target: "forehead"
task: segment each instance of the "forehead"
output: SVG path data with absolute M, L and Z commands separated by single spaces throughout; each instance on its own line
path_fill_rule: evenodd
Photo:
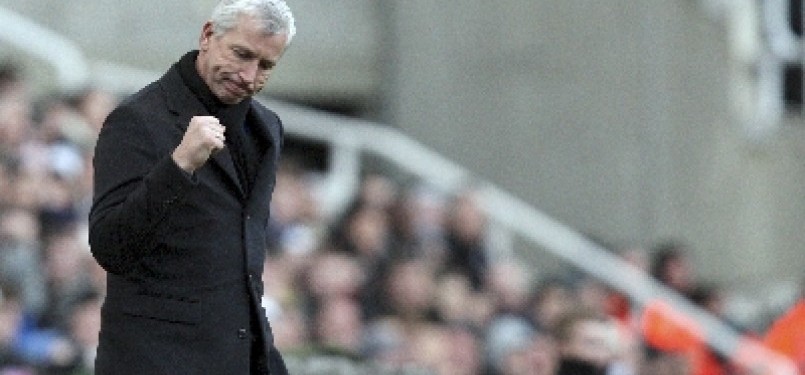
M 265 58 L 277 58 L 281 55 L 285 48 L 287 40 L 287 35 L 282 33 L 278 34 L 267 32 L 263 24 L 258 18 L 246 15 L 239 15 L 234 26 L 220 35 L 221 40 L 224 44 L 246 48 L 260 55 Z
M 235 21 L 230 29 L 223 32 L 222 35 L 247 34 L 268 34 L 263 26 L 261 20 L 257 17 L 246 14 L 240 14 L 235 19 Z

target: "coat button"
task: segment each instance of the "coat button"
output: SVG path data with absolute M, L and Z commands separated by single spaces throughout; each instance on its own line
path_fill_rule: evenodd
M 238 329 L 238 337 L 239 339 L 243 339 L 247 338 L 247 331 L 245 328 L 242 328 Z

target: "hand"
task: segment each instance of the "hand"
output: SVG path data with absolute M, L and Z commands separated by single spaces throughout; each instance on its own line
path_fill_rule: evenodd
M 191 120 L 181 142 L 173 152 L 172 157 L 178 166 L 187 172 L 192 174 L 197 169 L 204 165 L 211 155 L 215 152 L 221 150 L 224 146 L 224 134 L 225 128 L 216 117 L 210 116 L 194 116 Z

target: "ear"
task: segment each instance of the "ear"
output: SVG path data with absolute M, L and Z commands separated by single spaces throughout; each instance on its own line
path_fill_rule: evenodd
M 207 21 L 203 26 L 199 39 L 199 49 L 202 51 L 206 51 L 209 47 L 210 40 L 214 34 L 213 25 L 211 21 Z

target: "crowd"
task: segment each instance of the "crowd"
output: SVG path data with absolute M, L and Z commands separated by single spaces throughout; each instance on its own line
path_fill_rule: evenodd
M 509 257 L 497 257 L 489 244 L 487 220 L 472 188 L 446 195 L 424 185 L 404 186 L 381 174 L 366 174 L 352 204 L 338 217 L 326 220 L 321 213 L 315 174 L 304 167 L 303 161 L 290 156 L 282 160 L 272 203 L 268 255 L 264 273 L 265 293 L 263 304 L 273 329 L 276 344 L 286 357 L 335 356 L 394 369 L 417 369 L 435 374 L 549 375 L 558 374 L 750 374 L 748 369 L 708 349 L 696 330 L 663 320 L 663 314 L 651 315 L 599 281 L 574 272 L 536 280 L 530 266 Z M 116 105 L 117 97 L 97 89 L 33 99 L 19 69 L 11 64 L 0 65 L 0 375 L 91 375 L 106 274 L 91 257 L 87 243 L 87 215 L 91 201 L 93 143 L 106 115 Z M 722 314 L 718 288 L 699 283 L 683 243 L 662 243 L 649 249 L 629 248 L 620 252 L 623 258 L 717 315 Z
M 95 344 L 105 276 L 88 252 L 86 219 L 91 199 L 92 180 L 91 157 L 96 134 L 109 110 L 116 102 L 113 96 L 98 90 L 86 90 L 68 95 L 56 95 L 34 100 L 19 67 L 6 62 L 0 68 L 0 374 L 90 374 Z

